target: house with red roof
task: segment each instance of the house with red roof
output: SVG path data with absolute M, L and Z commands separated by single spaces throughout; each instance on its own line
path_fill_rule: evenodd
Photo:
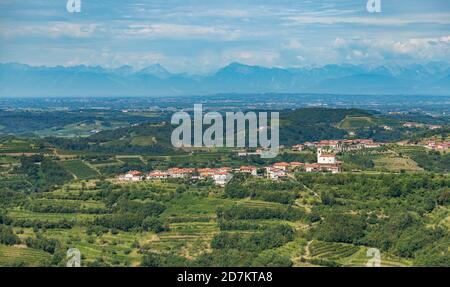
M 275 163 L 272 165 L 275 169 L 279 169 L 285 171 L 289 168 L 290 164 L 286 162 L 277 162 L 279 163 Z
M 128 181 L 132 181 L 134 182 L 142 180 L 143 178 L 142 172 L 134 170 L 128 172 L 124 175 L 119 177 L 120 180 Z
M 239 168 L 239 172 L 242 173 L 246 173 L 250 174 L 254 176 L 257 176 L 257 167 L 253 166 L 242 166 Z

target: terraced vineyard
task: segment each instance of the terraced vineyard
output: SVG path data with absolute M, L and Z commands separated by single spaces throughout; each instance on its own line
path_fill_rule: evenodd
M 343 258 L 348 257 L 356 253 L 360 248 L 356 246 L 348 244 L 337 243 L 333 243 L 317 241 L 313 241 L 309 246 L 311 256 L 317 258 L 331 260 L 335 261 Z
M 367 255 L 367 248 L 364 247 L 350 257 L 344 258 L 340 261 L 344 266 L 353 267 L 358 267 L 365 266 L 370 258 Z M 381 253 L 381 257 L 380 266 L 383 267 L 407 267 L 412 265 L 411 260 L 394 256 L 389 254 Z
M 70 172 L 78 179 L 83 179 L 81 180 L 96 178 L 99 176 L 99 173 L 94 169 L 89 166 L 82 161 L 80 160 L 70 160 L 68 161 L 63 161 L 62 160 L 61 165 Z
M 28 266 L 41 266 L 51 259 L 51 255 L 43 251 L 30 248 L 28 248 L 25 246 L 7 246 L 0 244 L 0 266 L 19 266 L 23 265 Z
M 121 165 L 149 162 L 150 167 L 170 165 L 170 157 L 114 157 L 106 156 L 96 160 L 89 156 L 78 159 L 58 159 L 48 156 L 46 164 L 61 164 L 78 177 L 65 179 L 63 184 L 48 185 L 46 189 L 38 189 L 33 185 L 47 178 L 35 176 L 46 171 L 28 157 L 30 173 L 21 173 L 18 168 L 0 180 L 0 196 L 4 199 L 0 208 L 1 232 L 8 235 L 0 238 L 6 242 L 0 250 L 0 265 L 63 265 L 67 248 L 78 248 L 81 252 L 83 266 L 147 266 L 144 264 L 158 264 L 162 266 L 366 266 L 368 245 L 387 251 L 381 254 L 381 266 L 410 266 L 416 263 L 415 254 L 409 251 L 431 246 L 448 246 L 445 232 L 448 228 L 448 178 L 443 174 L 407 173 L 380 173 L 371 172 L 331 174 L 312 174 L 297 172 L 291 177 L 278 181 L 235 174 L 233 180 L 224 187 L 216 186 L 210 181 L 187 179 L 175 179 L 134 182 L 119 181 L 116 174 L 106 178 L 80 179 L 91 174 L 91 163 Z M 12 156 L 2 157 L 2 162 L 20 167 L 25 159 Z M 443 228 L 443 232 L 435 232 L 435 227 Z M 382 249 L 386 239 L 390 247 Z M 201 155 L 199 163 L 209 157 Z
M 368 247 L 361 247 L 349 244 L 326 242 L 315 240 L 308 245 L 311 258 L 336 262 L 344 266 L 354 267 L 365 266 L 371 257 L 367 256 Z M 381 267 L 399 267 L 410 266 L 411 262 L 406 259 L 394 256 L 385 253 L 381 253 Z

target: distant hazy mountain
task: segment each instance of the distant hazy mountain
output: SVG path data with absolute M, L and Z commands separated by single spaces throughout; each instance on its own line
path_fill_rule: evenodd
M 423 65 L 370 67 L 362 65 L 329 65 L 313 68 L 269 68 L 233 63 L 208 76 L 173 74 L 160 65 L 156 64 L 140 70 L 135 70 L 130 66 L 108 69 L 97 66 L 47 67 L 34 67 L 17 63 L 0 64 L 0 97 L 31 96 L 35 97 L 72 96 L 164 96 L 227 93 L 271 93 L 275 92 L 294 93 L 372 94 L 417 94 L 450 95 L 450 67 L 449 63 L 433 62 Z

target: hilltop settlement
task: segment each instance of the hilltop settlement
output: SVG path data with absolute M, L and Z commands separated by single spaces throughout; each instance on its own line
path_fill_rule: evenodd
M 212 179 L 216 185 L 224 186 L 233 178 L 233 174 L 239 173 L 246 174 L 257 177 L 265 177 L 272 180 L 278 180 L 287 177 L 292 176 L 293 172 L 299 171 L 311 173 L 312 172 L 329 172 L 335 174 L 340 172 L 342 162 L 337 160 L 336 155 L 339 152 L 380 147 L 382 143 L 377 143 L 370 139 L 356 139 L 352 140 L 324 140 L 316 142 L 306 142 L 302 144 L 296 144 L 290 148 L 295 151 L 302 151 L 306 148 L 315 148 L 317 155 L 317 162 L 313 163 L 293 162 L 276 162 L 269 166 L 260 167 L 252 166 L 242 166 L 238 168 L 225 167 L 215 168 L 171 168 L 167 170 L 154 170 L 146 174 L 140 171 L 132 170 L 118 177 L 119 181 L 126 182 L 135 182 L 145 180 L 183 179 L 190 178 L 188 179 L 201 180 Z M 239 152 L 237 156 L 259 155 L 263 150 L 258 150 L 255 152 Z

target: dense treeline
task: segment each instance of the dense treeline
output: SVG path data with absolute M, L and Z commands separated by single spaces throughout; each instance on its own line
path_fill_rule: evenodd
M 248 235 L 249 234 L 229 233 L 220 233 L 214 236 L 211 242 L 211 247 L 215 249 L 235 249 L 252 252 L 259 252 L 266 249 L 279 247 L 290 241 L 292 241 L 294 237 L 294 231 L 289 225 L 278 225 L 277 226 L 271 227 L 262 232 L 259 232 Z
M 60 213 L 62 214 L 67 213 L 71 213 L 98 214 L 103 214 L 108 212 L 109 211 L 103 208 L 87 208 L 67 206 L 59 205 L 60 206 L 44 204 L 37 202 L 33 202 L 24 206 L 31 211 L 35 212 L 44 213 Z
M 298 196 L 298 191 L 295 190 L 283 189 L 283 187 L 277 186 L 274 188 L 272 183 L 266 183 L 266 185 L 259 184 L 251 185 L 244 185 L 236 181 L 232 181 L 226 186 L 225 191 L 225 196 L 232 198 L 249 198 L 262 200 L 264 201 L 275 202 L 283 204 L 293 204 Z
M 1 244 L 10 245 L 19 244 L 20 242 L 20 240 L 17 235 L 14 234 L 13 229 L 9 226 L 5 226 L 7 225 L 0 224 L 0 242 Z
M 431 172 L 444 173 L 450 173 L 450 153 L 446 153 L 442 154 L 437 151 L 415 150 L 410 151 L 406 151 L 407 155 L 411 157 L 418 165 L 426 170 Z
M 345 168 L 349 170 L 355 170 L 353 169 L 362 170 L 368 170 L 373 169 L 375 165 L 373 161 L 374 156 L 373 152 L 365 151 L 357 151 L 353 152 L 348 152 L 340 156 L 340 160 L 342 160 L 345 164 Z
M 265 225 L 247 221 L 239 220 L 218 220 L 218 225 L 220 230 L 224 231 L 229 230 L 260 230 L 265 228 L 266 226 Z
M 98 217 L 94 220 L 94 224 L 99 226 L 126 231 L 133 230 L 140 231 L 138 230 L 160 232 L 168 230 L 168 225 L 158 217 L 166 208 L 163 204 L 154 201 L 140 202 L 126 199 L 122 197 L 123 198 L 118 198 L 113 202 L 107 202 L 112 208 L 113 214 Z
M 433 210 L 438 202 L 438 198 L 444 194 L 450 185 L 450 179 L 442 175 L 418 174 L 396 174 L 360 175 L 354 174 L 320 175 L 298 174 L 297 179 L 303 183 L 324 195 L 322 200 L 326 199 L 324 203 L 331 212 L 337 212 L 340 210 L 383 210 L 386 214 L 395 213 L 401 211 L 412 211 L 417 212 L 420 216 Z
M 143 116 L 131 114 L 123 113 L 119 111 L 111 111 L 105 112 L 105 110 L 98 111 L 94 110 L 81 112 L 77 111 L 3 111 L 0 114 L 0 125 L 3 126 L 4 132 L 17 134 L 30 133 L 51 128 L 55 129 L 58 128 L 60 129 L 67 125 L 74 124 L 94 124 L 98 122 L 103 122 L 106 127 L 111 121 L 127 123 L 140 123 L 154 121 L 158 120 L 158 118 L 153 119 Z
M 15 219 L 12 223 L 13 227 L 31 228 L 39 230 L 44 229 L 42 230 L 51 229 L 70 229 L 75 225 L 75 221 L 73 220 L 70 221 L 65 219 L 57 221 L 32 220 L 20 219 Z
M 271 208 L 259 207 L 252 207 L 241 205 L 233 205 L 228 207 L 221 207 L 217 209 L 217 217 L 220 219 L 230 220 L 245 219 L 271 219 L 294 220 L 298 220 L 305 217 L 305 211 L 299 208 L 289 207 L 275 207 Z
M 45 142 L 60 149 L 68 151 L 77 151 L 92 152 L 104 154 L 174 154 L 178 153 L 173 148 L 170 142 L 170 136 L 172 129 L 171 125 L 165 123 L 156 125 L 148 124 L 143 124 L 131 127 L 122 128 L 107 130 L 94 134 L 89 137 L 68 138 L 52 137 L 48 137 L 44 139 Z M 154 138 L 154 142 L 143 145 L 135 144 L 132 140 L 136 137 L 149 137 Z
M 52 187 L 64 184 L 64 183 L 73 179 L 73 176 L 68 172 L 60 165 L 55 161 L 41 155 L 34 155 L 29 157 L 25 156 L 20 158 L 21 165 L 14 171 L 26 176 L 27 181 L 31 183 L 35 191 L 46 191 L 51 189 Z
M 402 129 L 388 130 L 384 129 L 381 125 L 377 127 L 372 127 L 369 129 L 363 129 L 357 130 L 356 135 L 354 135 L 358 138 L 365 138 L 372 139 L 377 142 L 395 142 L 403 139 L 407 139 L 408 137 L 407 131 L 406 129 Z
M 450 239 L 450 235 L 446 227 L 438 225 L 430 225 L 425 215 L 449 204 L 450 192 L 450 183 L 448 177 L 441 175 L 419 174 L 409 174 L 393 175 L 389 174 L 369 175 L 340 174 L 332 176 L 326 175 L 298 175 L 298 180 L 320 192 L 321 201 L 322 205 L 318 205 L 313 208 L 313 212 L 322 218 L 317 226 L 312 229 L 314 238 L 329 242 L 339 242 L 378 248 L 383 252 L 387 252 L 403 258 L 410 258 L 416 265 L 431 266 L 446 266 L 450 261 L 450 254 L 447 248 Z
M 364 236 L 364 232 L 366 228 L 366 223 L 363 217 L 357 216 L 339 214 L 335 214 L 326 217 L 318 226 L 315 231 L 315 235 L 317 239 L 325 241 L 333 242 L 352 243 L 359 243 L 359 240 Z
M 288 145 L 309 141 L 317 141 L 325 139 L 337 139 L 346 137 L 347 132 L 341 129 L 334 127 L 347 116 L 371 116 L 372 114 L 366 111 L 354 109 L 335 109 L 313 108 L 307 108 L 282 112 L 280 120 L 280 140 L 281 144 Z
M 59 240 L 46 238 L 38 234 L 36 238 L 28 237 L 25 241 L 26 245 L 31 248 L 38 249 L 42 250 L 51 254 L 54 254 L 57 250 L 57 249 L 61 247 L 61 243 L 58 241 Z

